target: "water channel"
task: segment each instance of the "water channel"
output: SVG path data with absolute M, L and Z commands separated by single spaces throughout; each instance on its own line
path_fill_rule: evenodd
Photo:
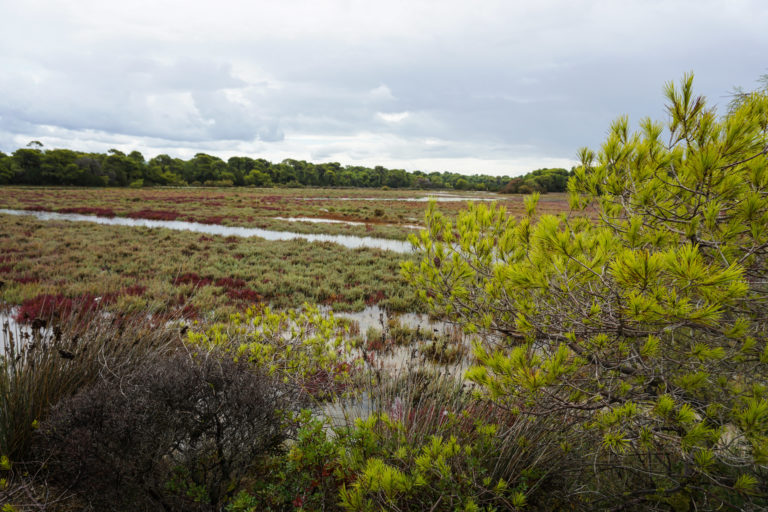
M 272 217 L 273 219 L 291 222 L 327 223 L 330 223 L 359 226 L 369 225 L 373 223 L 359 221 L 352 221 L 314 217 L 281 217 Z M 424 229 L 424 227 L 416 224 L 376 224 L 383 226 L 394 226 L 409 229 Z
M 404 241 L 346 235 L 314 234 L 305 234 L 286 231 L 278 231 L 272 230 L 181 221 L 170 221 L 126 218 L 122 217 L 102 217 L 89 215 L 36 211 L 0 209 L 0 214 L 32 216 L 43 221 L 58 220 L 95 223 L 105 225 L 156 228 L 163 228 L 182 231 L 188 231 L 221 236 L 257 237 L 272 241 L 284 241 L 296 239 L 302 239 L 312 242 L 332 242 L 351 249 L 364 248 L 372 248 L 392 251 L 400 253 L 408 253 L 412 251 L 411 243 Z
M 439 202 L 455 202 L 484 201 L 488 202 L 495 201 L 504 201 L 505 197 L 465 197 L 445 195 L 413 197 L 331 197 L 312 197 L 292 198 L 305 201 L 390 201 L 413 202 L 428 202 L 432 200 Z

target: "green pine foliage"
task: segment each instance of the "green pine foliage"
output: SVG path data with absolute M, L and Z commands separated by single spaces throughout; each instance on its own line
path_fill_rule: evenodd
M 582 163 L 569 183 L 572 210 L 567 215 L 534 217 L 538 194 L 528 197 L 528 218 L 512 219 L 501 206 L 473 205 L 452 224 L 430 204 L 426 217 L 428 229 L 411 242 L 424 253 L 420 264 L 404 263 L 403 271 L 435 313 L 448 315 L 478 337 L 473 349 L 477 364 L 466 374 L 494 402 L 533 419 L 556 416 L 569 426 L 568 439 L 581 448 L 580 487 L 566 498 L 593 507 L 621 506 L 644 508 L 705 510 L 726 507 L 753 509 L 768 506 L 768 164 L 768 93 L 747 94 L 722 118 L 694 93 L 690 74 L 678 86 L 666 85 L 669 119 L 667 126 L 643 119 L 639 132 L 631 132 L 627 118 L 616 120 L 600 152 L 581 150 Z M 585 215 L 589 210 L 598 212 L 598 222 Z

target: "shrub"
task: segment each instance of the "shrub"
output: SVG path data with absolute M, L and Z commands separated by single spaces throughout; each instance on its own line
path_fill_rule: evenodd
M 340 454 L 344 449 L 341 437 L 329 435 L 328 424 L 304 410 L 300 421 L 302 425 L 297 434 L 296 439 L 287 454 L 273 458 L 263 466 L 263 472 L 254 476 L 252 484 L 234 498 L 227 509 L 231 512 L 293 511 L 298 509 L 307 511 L 338 510 L 339 492 L 343 484 L 349 481 L 350 473 L 342 465 Z
M 42 427 L 37 450 L 46 459 L 50 479 L 77 491 L 97 509 L 134 510 L 215 510 L 221 505 L 260 459 L 279 450 L 292 429 L 288 414 L 302 404 L 297 394 L 274 378 L 214 353 L 192 355 L 179 353 L 171 357 L 156 359 L 131 372 L 103 379 L 90 388 L 58 404 Z
M 538 195 L 526 198 L 527 217 L 515 221 L 503 208 L 475 205 L 459 216 L 455 226 L 429 206 L 426 231 L 413 243 L 423 251 L 421 265 L 406 263 L 402 269 L 436 313 L 445 313 L 482 339 L 473 346 L 478 363 L 467 375 L 493 402 L 537 421 L 553 417 L 569 428 L 566 443 L 584 448 L 580 463 L 568 471 L 579 492 L 569 485 L 562 492 L 563 499 L 587 509 L 606 507 L 708 510 L 726 508 L 755 510 L 768 505 L 768 337 L 768 249 L 768 94 L 750 94 L 720 120 L 692 91 L 692 77 L 685 77 L 679 89 L 668 85 L 669 143 L 662 142 L 662 126 L 645 119 L 640 133 L 631 134 L 626 118 L 615 122 L 599 156 L 583 149 L 582 164 L 569 184 L 573 214 L 533 220 Z M 599 223 L 580 215 L 580 208 L 597 207 Z
M 562 427 L 553 421 L 532 422 L 520 415 L 509 415 L 507 411 L 492 404 L 475 400 L 453 372 L 411 368 L 394 375 L 379 374 L 381 380 L 372 385 L 366 395 L 373 404 L 373 414 L 355 420 L 348 428 L 336 430 L 342 454 L 336 474 L 343 486 L 339 492 L 341 508 L 348 511 L 384 510 L 395 511 L 514 510 L 522 508 L 532 497 L 542 503 L 546 501 L 546 491 L 560 483 L 558 473 L 570 455 L 560 446 Z
M 25 471 L 16 471 L 9 459 L 5 456 L 0 456 L 0 502 L 3 506 L 0 511 L 7 512 L 61 510 L 63 503 L 71 504 L 72 495 L 64 491 L 55 491 L 36 479 L 37 475 L 31 474 Z
M 229 352 L 234 359 L 246 361 L 296 385 L 314 394 L 315 398 L 329 398 L 347 388 L 350 376 L 353 371 L 350 354 L 351 348 L 344 336 L 344 329 L 331 313 L 327 316 L 321 313 L 317 307 L 306 305 L 304 310 L 273 311 L 268 307 L 262 305 L 249 308 L 242 314 L 233 315 L 230 322 L 213 324 L 204 330 L 192 330 L 187 334 L 190 346 L 208 350 L 212 348 Z
M 531 496 L 545 503 L 547 492 L 562 481 L 557 475 L 570 455 L 560 444 L 562 428 L 554 422 L 531 422 L 521 416 L 510 416 L 503 410 L 491 404 L 478 402 L 463 388 L 461 380 L 445 372 L 411 369 L 400 374 L 379 373 L 379 380 L 361 384 L 359 399 L 342 407 L 343 419 L 335 406 L 331 421 L 323 421 L 305 412 L 296 440 L 286 457 L 274 458 L 232 502 L 228 510 L 240 512 L 308 510 L 351 511 L 414 511 L 494 510 L 514 510 L 522 507 Z
M 0 352 L 0 452 L 14 461 L 26 461 L 34 425 L 46 418 L 49 408 L 60 400 L 75 393 L 94 382 L 102 371 L 122 371 L 142 364 L 145 358 L 167 349 L 178 337 L 178 331 L 172 328 L 157 328 L 147 331 L 145 318 L 108 320 L 86 302 L 88 314 L 75 310 L 68 317 L 60 318 L 46 330 L 17 329 L 3 336 L 3 346 Z M 56 318 L 57 312 L 49 312 Z

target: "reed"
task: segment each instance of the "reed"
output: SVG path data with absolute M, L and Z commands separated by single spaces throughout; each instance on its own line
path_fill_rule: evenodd
M 51 406 L 91 384 L 101 375 L 124 370 L 129 367 L 141 365 L 148 358 L 168 349 L 179 340 L 178 330 L 165 323 L 154 325 L 144 316 L 127 317 L 106 315 L 103 311 L 86 304 L 89 315 L 82 315 L 80 305 L 74 303 L 71 315 L 53 320 L 37 319 L 33 326 L 12 328 L 8 325 L 3 326 L 2 349 L 0 356 L 0 453 L 14 461 L 26 460 L 33 433 L 39 422 L 45 419 Z

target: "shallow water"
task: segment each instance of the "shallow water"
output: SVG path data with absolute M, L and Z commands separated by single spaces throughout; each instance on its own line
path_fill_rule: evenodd
M 46 328 L 35 330 L 31 326 L 19 324 L 13 319 L 19 307 L 8 308 L 6 305 L 0 305 L 0 356 L 5 354 L 7 348 L 13 343 L 17 352 L 29 340 L 36 338 L 51 336 L 51 330 Z
M 428 314 L 412 313 L 390 313 L 376 305 L 372 305 L 359 312 L 333 312 L 334 317 L 356 321 L 359 327 L 360 336 L 367 338 L 367 332 L 370 327 L 386 333 L 391 328 L 390 321 L 396 324 L 423 332 L 427 332 L 436 337 L 445 336 L 450 336 L 456 326 L 450 322 L 430 318 Z M 427 366 L 437 367 L 441 366 L 420 355 L 419 350 L 429 340 L 421 339 L 420 341 L 400 346 L 389 346 L 382 352 L 377 352 L 376 357 L 381 369 L 396 373 L 408 368 Z M 466 357 L 457 363 L 453 363 L 449 366 L 461 370 L 468 368 L 471 359 Z M 460 333 L 460 343 L 464 345 L 469 355 L 470 337 Z
M 388 197 L 313 197 L 295 198 L 295 199 L 307 201 L 395 201 L 410 202 L 428 202 L 431 200 L 438 202 L 455 202 L 478 201 L 503 201 L 504 197 L 465 197 L 445 195 L 435 195 L 433 196 L 409 197 L 402 198 Z
M 162 228 L 223 236 L 252 237 L 257 237 L 272 241 L 284 241 L 296 239 L 302 239 L 312 242 L 333 242 L 348 248 L 372 248 L 392 251 L 402 253 L 408 253 L 412 251 L 410 243 L 403 241 L 347 235 L 307 234 L 263 229 L 179 221 L 169 221 L 115 217 L 103 217 L 88 215 L 33 211 L 0 209 L 0 214 L 33 216 L 40 220 L 60 220 L 80 222 L 90 222 L 105 225 L 110 225 L 155 228 Z
M 387 326 L 390 318 L 398 320 L 400 324 L 413 328 L 428 328 L 431 330 L 441 330 L 446 328 L 449 324 L 443 321 L 430 319 L 428 315 L 416 313 L 387 313 L 386 309 L 380 308 L 377 304 L 372 306 L 368 306 L 361 311 L 355 312 L 340 312 L 334 311 L 334 317 L 340 318 L 344 318 L 355 321 L 359 324 L 361 333 L 365 333 L 371 327 L 383 329 Z
M 18 332 L 18 327 L 12 316 L 11 312 L 0 311 L 0 355 L 4 354 L 5 350 L 5 347 L 10 341 L 9 337 L 17 332 Z
M 391 226 L 399 227 L 409 229 L 424 229 L 423 226 L 412 224 L 380 224 L 357 221 L 350 221 L 344 220 L 309 217 L 273 217 L 273 219 L 291 222 L 329 223 L 361 226 L 368 225 Z

